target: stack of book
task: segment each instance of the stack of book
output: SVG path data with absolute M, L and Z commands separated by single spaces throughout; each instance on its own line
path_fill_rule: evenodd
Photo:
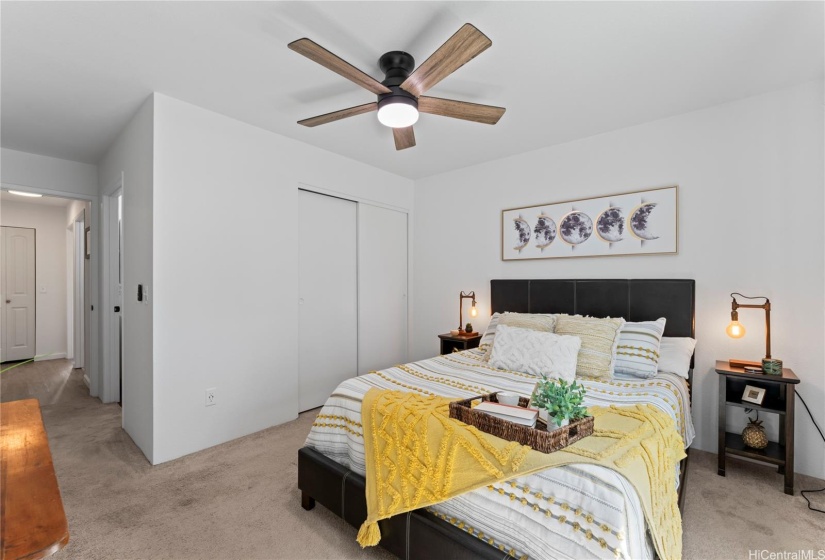
M 482 402 L 473 409 L 476 411 L 483 412 L 499 418 L 525 426 L 534 427 L 538 416 L 538 409 L 525 408 L 492 402 Z

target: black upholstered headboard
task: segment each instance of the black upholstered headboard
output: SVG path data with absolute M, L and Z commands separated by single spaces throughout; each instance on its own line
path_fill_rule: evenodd
M 629 321 L 642 321 L 653 320 L 663 317 L 667 318 L 664 336 L 675 337 L 695 337 L 695 281 L 690 279 L 525 279 L 521 280 L 491 280 L 491 312 L 552 313 L 578 314 L 599 317 L 622 317 Z
M 524 280 L 491 280 L 491 312 L 552 313 L 580 314 L 598 317 L 623 317 L 628 321 L 647 321 L 663 317 L 667 319 L 664 335 L 674 337 L 695 337 L 695 280 L 621 279 L 598 279 L 590 280 L 568 279 L 528 279 Z

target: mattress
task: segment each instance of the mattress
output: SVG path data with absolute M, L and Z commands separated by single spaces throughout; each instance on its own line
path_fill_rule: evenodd
M 595 465 L 574 464 L 550 469 L 473 491 L 428 508 L 436 516 L 517 558 L 655 558 L 655 553 L 648 537 L 642 506 L 635 490 L 626 479 L 613 470 Z M 528 374 L 492 369 L 482 359 L 483 351 L 474 349 L 397 366 L 344 381 L 333 393 L 318 414 L 305 444 L 359 474 L 365 474 L 364 445 L 361 424 L 361 399 L 371 387 L 461 398 L 503 390 L 530 395 L 537 379 Z M 610 381 L 580 380 L 586 388 L 585 406 L 597 405 L 649 403 L 668 413 L 674 420 L 686 447 L 690 446 L 695 434 L 691 419 L 688 387 L 684 379 L 672 374 L 660 374 L 651 379 L 619 378 Z

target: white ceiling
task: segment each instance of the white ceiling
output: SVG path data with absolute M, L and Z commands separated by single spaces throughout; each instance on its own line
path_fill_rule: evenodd
M 823 2 L 814 2 L 70 2 L 1 2 L 2 143 L 4 147 L 94 164 L 151 91 L 156 91 L 413 179 L 686 112 L 823 77 Z M 423 114 L 416 128 L 417 147 L 395 152 L 391 134 L 371 113 L 311 129 L 296 125 L 296 120 L 375 100 L 374 95 L 286 48 L 287 42 L 307 36 L 380 80 L 377 59 L 386 50 L 407 50 L 420 63 L 465 22 L 473 23 L 493 40 L 493 46 L 428 92 L 432 95 L 507 107 L 507 112 L 496 127 Z

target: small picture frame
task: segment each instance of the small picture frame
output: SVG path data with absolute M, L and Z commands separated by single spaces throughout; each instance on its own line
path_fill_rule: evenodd
M 761 405 L 765 397 L 766 389 L 752 386 L 746 384 L 744 392 L 741 399 L 744 402 L 749 402 L 757 405 Z

